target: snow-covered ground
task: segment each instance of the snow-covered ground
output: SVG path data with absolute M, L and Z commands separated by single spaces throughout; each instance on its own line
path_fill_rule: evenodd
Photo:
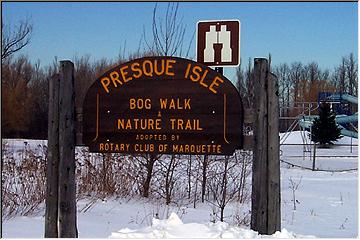
M 330 149 L 317 149 L 316 168 L 322 170 L 337 170 L 333 171 L 312 171 L 281 163 L 281 218 L 282 230 L 271 237 L 280 238 L 304 237 L 309 236 L 332 238 L 358 237 L 358 170 L 345 171 L 351 169 L 358 169 L 358 146 L 336 146 Z M 233 202 L 225 208 L 225 219 L 226 223 L 218 222 L 213 223 L 213 206 L 208 203 L 198 203 L 194 209 L 191 203 L 177 206 L 173 205 L 167 206 L 160 201 L 139 198 L 125 199 L 85 199 L 78 201 L 78 224 L 79 238 L 127 238 L 131 237 L 140 238 L 161 237 L 196 238 L 260 238 L 258 234 L 245 226 L 241 227 L 233 226 L 233 220 L 240 212 L 245 213 L 250 210 L 250 204 L 242 205 Z M 44 210 L 32 216 L 24 217 L 18 216 L 2 222 L 2 237 L 11 237 L 22 238 L 26 237 L 37 238 L 43 237 L 44 227 Z M 281 159 L 292 164 L 311 168 L 312 160 L 308 152 L 303 159 L 303 146 L 297 146 L 281 145 L 282 152 Z M 46 141 L 21 140 L 8 140 L 9 146 L 21 148 L 25 141 L 34 146 L 46 144 Z M 302 143 L 300 132 L 293 132 L 286 140 L 286 144 Z M 345 137 L 337 143 L 347 144 L 351 142 L 356 145 L 358 140 Z M 299 187 L 295 190 L 296 210 L 294 210 L 292 184 Z M 154 213 L 159 213 L 159 219 L 153 219 Z

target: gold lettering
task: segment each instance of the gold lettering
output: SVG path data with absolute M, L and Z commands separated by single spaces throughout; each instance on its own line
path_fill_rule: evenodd
M 141 118 L 140 122 L 140 126 L 142 130 L 146 130 L 147 128 L 147 121 L 141 121 L 142 120 L 144 119 L 142 119 Z
M 174 144 L 173 147 L 173 152 L 178 153 L 179 151 L 178 150 L 178 146 L 180 145 Z
M 132 127 L 130 119 L 127 119 L 125 128 L 126 130 L 130 129 L 131 131 Z
M 118 129 L 124 129 L 124 119 L 118 119 Z
M 151 109 L 151 100 L 149 99 L 145 99 L 145 109 Z
M 154 128 L 154 120 L 153 119 L 149 119 L 148 122 L 147 130 L 148 129 L 149 130 L 153 130 Z
M 164 99 L 160 98 L 160 105 L 161 109 L 166 109 L 167 103 L 167 99 Z
M 129 68 L 126 64 L 125 66 L 121 67 L 120 70 L 122 77 L 124 82 L 128 82 L 128 81 L 132 80 L 132 77 L 128 77 L 127 79 L 126 75 L 129 73 L 126 71 L 125 70 Z
M 204 128 L 200 127 L 200 119 L 197 119 L 196 122 L 196 128 L 195 129 L 199 131 L 202 131 L 203 129 Z
M 104 77 L 101 79 L 101 83 L 106 92 L 109 93 L 109 91 L 108 87 L 110 83 L 110 79 L 106 77 Z
M 176 62 L 176 60 L 167 59 L 166 62 L 166 75 L 170 76 L 174 76 L 175 75 L 174 72 L 170 72 L 170 69 L 172 69 L 173 65 L 170 64 L 175 64 Z
M 180 103 L 180 99 L 178 97 L 177 99 L 177 108 L 178 110 L 182 110 L 183 108 Z
M 161 119 L 156 119 L 155 122 L 155 129 L 157 130 L 161 130 Z
M 185 78 L 187 79 L 188 78 L 191 66 L 190 62 L 187 66 L 185 73 Z
M 209 90 L 216 94 L 217 92 L 215 88 L 214 87 L 214 86 L 217 87 L 219 86 L 219 83 L 223 83 L 224 81 L 224 80 L 217 76 L 216 76 L 211 84 L 210 83 Z
M 202 153 L 206 153 L 205 145 L 201 145 L 201 151 Z
M 104 143 L 100 143 L 99 146 L 99 151 L 103 151 L 104 149 Z
M 184 121 L 181 119 L 177 119 L 177 129 L 180 130 L 180 129 L 183 130 L 183 125 Z
M 136 107 L 136 99 L 132 98 L 129 100 L 129 105 L 130 109 L 135 109 Z
M 155 119 L 148 118 L 144 119 L 135 118 L 133 119 L 118 119 L 117 122 L 117 126 L 119 130 L 139 130 L 137 129 L 144 130 L 161 130 L 161 118 Z M 136 136 L 136 140 L 142 140 L 143 140 L 144 135 L 142 135 L 140 135 L 140 139 L 139 138 L 139 136 Z M 145 135 L 150 140 L 152 140 L 153 136 L 154 135 Z M 157 140 L 161 140 L 161 137 L 158 139 L 158 135 L 155 135 Z M 147 140 L 149 140 L 148 139 L 144 139 Z
M 184 102 L 184 109 L 191 109 L 190 102 L 191 99 L 185 99 Z
M 154 144 L 135 144 L 134 146 L 134 150 L 137 152 L 153 152 L 154 150 Z
M 148 99 L 148 98 L 144 100 L 145 99 L 140 98 L 140 99 L 131 98 L 129 101 L 129 105 L 131 110 L 136 109 L 143 109 L 143 108 L 147 109 L 151 109 L 151 99 Z
M 184 151 L 187 153 L 189 152 L 189 145 L 187 144 L 186 143 Z
M 192 130 L 191 121 L 189 118 L 186 122 L 185 130 Z
M 142 70 L 140 68 L 140 64 L 137 62 L 136 62 L 131 65 L 131 69 L 133 72 L 133 77 L 136 78 L 140 78 L 142 75 Z M 136 73 L 138 74 L 135 74 Z
M 199 81 L 200 77 L 201 67 L 197 66 L 195 66 L 192 70 L 193 74 L 195 74 L 196 77 L 194 77 L 192 76 L 194 75 L 190 75 L 190 79 L 194 82 L 195 82 Z
M 171 125 L 171 129 L 174 130 L 175 128 L 175 123 L 176 119 L 170 119 Z
M 154 67 L 154 71 L 156 75 L 161 76 L 163 74 L 164 74 L 165 69 L 164 64 L 165 66 L 164 59 L 162 59 L 161 62 L 161 71 L 158 70 L 158 64 L 157 60 L 155 60 Z
M 149 60 L 145 60 L 143 63 L 143 71 L 144 75 L 149 76 L 147 77 L 152 77 L 153 75 L 153 66 L 151 61 Z M 149 66 L 149 70 L 148 68 L 149 71 L 147 71 L 146 66 L 147 65 Z
M 172 98 L 169 105 L 169 109 L 176 109 L 175 104 L 174 98 L 173 100 Z
M 119 76 L 120 76 L 118 72 L 114 71 L 109 74 L 110 78 L 112 81 L 114 86 L 117 87 L 117 83 L 121 84 L 120 85 L 124 84 L 119 80 Z
M 133 119 L 135 125 L 135 129 L 138 129 L 138 125 L 139 119 Z
M 208 85 L 204 83 L 204 80 L 208 72 L 208 70 L 205 70 L 205 71 L 200 81 L 200 85 L 201 85 L 206 88 L 208 88 Z

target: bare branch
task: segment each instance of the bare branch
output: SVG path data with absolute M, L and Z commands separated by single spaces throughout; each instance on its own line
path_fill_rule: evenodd
M 152 27 L 152 41 L 151 45 L 146 39 L 145 34 L 145 29 L 143 34 L 145 41 L 146 46 L 150 51 L 159 55 L 172 56 L 176 55 L 180 56 L 184 53 L 183 49 L 186 29 L 183 23 L 183 18 L 179 19 L 178 16 L 178 11 L 179 3 L 168 3 L 165 11 L 164 12 L 163 18 L 158 17 L 158 6 L 156 2 L 153 10 Z M 193 35 L 188 46 L 186 56 L 188 54 L 194 35 Z
M 30 43 L 31 35 L 31 34 L 33 30 L 33 26 L 28 19 L 25 20 L 20 22 L 19 26 L 15 26 L 15 28 L 12 32 L 9 27 L 11 26 L 7 25 L 2 26 L 2 55 L 1 57 L 2 61 L 4 60 L 16 52 L 20 51 L 23 48 Z

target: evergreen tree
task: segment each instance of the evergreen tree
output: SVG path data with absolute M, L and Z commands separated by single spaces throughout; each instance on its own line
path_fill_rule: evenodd
M 333 144 L 333 142 L 338 140 L 338 139 L 342 138 L 341 134 L 341 130 L 335 121 L 335 114 L 332 110 L 331 112 L 330 106 L 328 103 L 324 102 L 320 105 L 319 110 L 319 117 L 314 119 L 313 123 L 311 136 L 311 140 L 322 145 Z

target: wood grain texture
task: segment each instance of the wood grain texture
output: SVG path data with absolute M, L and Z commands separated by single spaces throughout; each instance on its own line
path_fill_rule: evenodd
M 278 117 L 279 119 L 278 89 L 277 78 L 270 73 L 267 59 L 258 59 L 254 60 L 254 89 L 256 89 L 254 105 L 256 113 L 254 121 L 254 138 L 253 161 L 252 192 L 252 202 L 251 229 L 257 231 L 261 234 L 272 234 L 281 229 L 280 194 L 280 172 L 279 149 L 279 134 Z
M 58 220 L 58 199 L 59 165 L 59 97 L 59 76 L 58 74 L 49 79 L 49 101 L 48 124 L 48 149 L 46 171 L 46 198 L 45 221 L 45 231 L 44 238 L 58 238 L 58 228 L 57 224 Z
M 74 66 L 72 62 L 68 61 L 60 61 L 60 81 L 59 104 L 59 153 L 60 157 L 59 170 L 59 200 L 58 204 L 59 214 L 59 237 L 64 238 L 73 238 L 77 237 L 76 210 L 76 195 L 75 172 L 75 129 L 74 125 L 75 121 L 75 106 L 74 75 Z

